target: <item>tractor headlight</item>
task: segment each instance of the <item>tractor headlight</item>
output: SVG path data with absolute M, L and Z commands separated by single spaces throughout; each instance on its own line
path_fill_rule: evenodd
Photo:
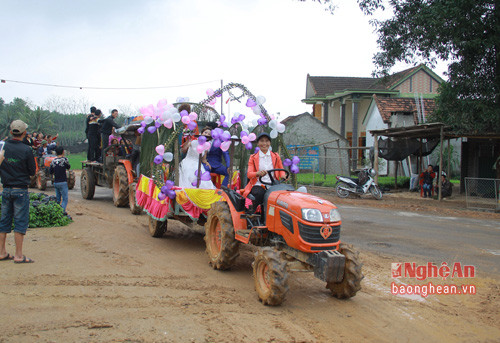
M 312 209 L 304 208 L 306 209 L 302 209 L 302 218 L 305 220 L 313 222 L 323 222 L 322 214 L 321 214 L 320 210 L 316 209 Z
M 336 209 L 332 209 L 329 214 L 330 216 L 330 221 L 333 222 L 341 221 L 341 217 L 339 211 Z

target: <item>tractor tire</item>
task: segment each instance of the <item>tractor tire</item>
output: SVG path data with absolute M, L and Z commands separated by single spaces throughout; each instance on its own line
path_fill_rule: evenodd
M 30 181 L 29 188 L 33 188 L 37 187 L 37 175 L 35 174 L 34 176 L 30 176 Z
M 226 202 L 215 202 L 208 213 L 207 221 L 205 224 L 205 233 L 206 251 L 210 259 L 210 265 L 217 270 L 228 270 L 233 266 L 239 254 L 239 243 L 235 238 L 233 223 L 229 207 Z
M 362 264 L 359 259 L 359 252 L 355 251 L 352 245 L 344 244 L 341 242 L 339 252 L 345 256 L 345 263 L 344 276 L 342 281 L 338 283 L 327 283 L 326 287 L 330 290 L 333 296 L 339 299 L 347 299 L 353 297 L 361 288 L 361 281 L 364 277 L 362 273 Z
M 37 181 L 36 179 L 37 187 L 38 189 L 43 191 L 44 190 L 47 188 L 47 178 L 45 174 L 45 170 L 44 169 L 40 169 L 36 176 L 37 176 Z
M 136 200 L 136 182 L 133 182 L 133 183 L 129 185 L 129 206 L 130 210 L 133 215 L 139 215 L 143 212 L 141 211 L 143 210 L 141 206 L 137 205 Z
M 92 200 L 94 196 L 96 184 L 95 183 L 95 177 L 93 172 L 92 169 L 88 168 L 83 169 L 81 174 L 81 178 L 80 185 L 82 197 L 83 198 L 87 200 Z
M 255 259 L 252 265 L 253 267 L 253 275 L 256 289 L 260 301 L 265 305 L 276 306 L 282 304 L 289 289 L 288 283 L 289 275 L 287 262 L 283 257 L 282 253 L 270 247 L 259 248 L 255 255 Z
M 74 188 L 76 180 L 76 178 L 75 174 L 73 170 L 69 170 L 67 176 L 67 181 L 68 189 L 70 190 Z
M 346 183 L 342 182 L 338 182 L 336 186 L 336 192 L 338 197 L 341 198 L 348 198 L 349 196 L 349 191 L 345 190 L 340 187 L 344 187 L 347 188 L 349 187 Z
M 371 185 L 369 190 L 373 197 L 377 200 L 381 200 L 383 196 L 381 191 L 379 187 L 375 185 Z
M 129 201 L 129 189 L 128 178 L 126 170 L 123 165 L 118 165 L 115 169 L 113 177 L 113 202 L 116 207 L 124 207 L 128 205 Z
M 152 237 L 158 238 L 162 237 L 167 230 L 167 224 L 168 226 L 167 220 L 163 221 L 159 221 L 150 217 L 149 218 L 149 232 Z

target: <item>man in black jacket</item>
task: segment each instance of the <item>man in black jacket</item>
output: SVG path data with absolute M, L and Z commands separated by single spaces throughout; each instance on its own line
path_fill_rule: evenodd
M 97 161 L 100 157 L 100 146 L 101 142 L 100 137 L 100 125 L 98 121 L 101 117 L 102 112 L 98 108 L 93 116 L 89 116 L 89 120 L 88 125 L 89 126 L 87 134 L 89 147 L 87 159 L 89 161 Z
M 30 183 L 30 176 L 35 175 L 36 169 L 34 158 L 31 148 L 27 145 L 23 143 L 28 125 L 20 120 L 15 120 L 10 124 L 12 138 L 5 143 L 4 148 L 4 159 L 0 165 L 0 175 L 3 185 L 1 219 L 0 220 L 0 261 L 12 260 L 16 263 L 31 263 L 35 261 L 23 255 L 22 250 L 23 242 L 29 223 L 29 201 L 28 186 Z M 16 251 L 14 256 L 10 255 L 6 250 L 6 235 L 12 231 L 13 222 L 14 224 L 14 236 L 16 247 Z
M 114 109 L 113 109 L 111 113 L 111 115 L 104 119 L 99 119 L 99 123 L 101 124 L 101 135 L 102 147 L 102 151 L 101 155 L 104 160 L 105 156 L 105 151 L 104 151 L 109 145 L 109 137 L 112 133 L 113 128 L 117 129 L 121 127 L 113 120 L 118 116 L 118 110 Z

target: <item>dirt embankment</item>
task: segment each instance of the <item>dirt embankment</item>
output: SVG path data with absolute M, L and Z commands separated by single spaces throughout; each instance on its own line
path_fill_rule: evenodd
M 76 190 L 71 192 L 69 210 L 76 222 L 66 227 L 30 230 L 26 238 L 25 253 L 37 261 L 29 266 L 0 261 L 0 342 L 341 342 L 455 342 L 498 341 L 500 334 L 499 298 L 500 290 L 498 282 L 481 275 L 473 280 L 477 290 L 477 295 L 394 296 L 390 293 L 392 280 L 389 269 L 395 257 L 361 252 L 365 277 L 357 297 L 344 301 L 331 298 L 324 284 L 308 273 L 294 273 L 291 279 L 290 291 L 284 304 L 279 307 L 264 307 L 257 299 L 252 278 L 253 248 L 242 247 L 238 263 L 232 271 L 219 272 L 209 268 L 202 233 L 189 230 L 182 224 L 171 222 L 166 237 L 155 239 L 148 235 L 146 215 L 132 216 L 127 209 L 112 206 L 111 195 L 84 202 Z M 8 236 L 8 251 L 13 252 L 13 238 Z M 458 280 L 445 280 L 450 283 Z

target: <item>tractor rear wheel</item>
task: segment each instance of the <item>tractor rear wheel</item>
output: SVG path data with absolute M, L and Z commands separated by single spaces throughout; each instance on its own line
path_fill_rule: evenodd
M 76 178 L 75 174 L 73 170 L 69 170 L 71 171 L 68 171 L 67 180 L 68 189 L 70 190 L 74 188 L 75 184 Z
M 167 224 L 168 226 L 167 220 L 163 221 L 159 221 L 151 217 L 149 217 L 149 231 L 151 236 L 157 238 L 158 238 L 162 237 L 167 230 Z
M 269 305 L 274 306 L 282 304 L 289 289 L 288 283 L 289 275 L 287 262 L 283 257 L 282 253 L 270 247 L 259 248 L 255 255 L 255 260 L 253 263 L 253 273 L 256 291 L 261 302 L 265 305 Z
M 349 197 L 349 191 L 348 191 L 342 188 L 349 188 L 349 187 L 346 183 L 342 182 L 338 182 L 336 186 L 336 192 L 339 198 L 345 198 Z
M 347 299 L 353 297 L 361 288 L 361 281 L 364 277 L 362 273 L 362 264 L 359 259 L 359 252 L 355 250 L 352 245 L 345 244 L 341 243 L 340 245 L 339 252 L 345 256 L 345 260 L 344 277 L 342 281 L 338 283 L 327 283 L 326 287 L 330 290 L 333 296 L 339 299 Z
M 123 165 L 118 165 L 115 169 L 113 177 L 113 202 L 116 207 L 123 207 L 127 205 L 129 201 L 129 189 L 128 178 L 126 170 Z
M 92 169 L 87 167 L 88 168 L 83 169 L 81 175 L 81 179 L 80 184 L 82 197 L 87 200 L 92 200 L 95 192 L 95 177 L 93 172 Z
M 136 200 L 136 182 L 133 182 L 133 183 L 129 185 L 129 207 L 132 214 L 137 215 L 141 214 L 143 210 L 141 206 L 137 205 Z
M 47 186 L 47 178 L 45 174 L 45 170 L 44 169 L 40 169 L 37 175 L 37 188 L 40 190 L 45 190 Z
M 205 224 L 206 235 L 205 233 L 206 250 L 210 260 L 210 264 L 214 269 L 221 270 L 226 270 L 231 268 L 239 255 L 239 243 L 235 238 L 234 229 L 230 210 L 228 204 L 225 202 L 215 202 L 208 213 L 207 221 Z

